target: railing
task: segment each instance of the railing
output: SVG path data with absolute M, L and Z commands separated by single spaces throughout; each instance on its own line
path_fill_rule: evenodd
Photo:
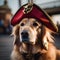
M 39 4 L 35 2 L 33 2 L 43 8 L 47 8 L 58 7 L 60 6 L 60 0 L 56 1 L 53 1 L 45 3 Z M 29 2 L 29 0 L 19 0 L 20 4 L 20 6 L 25 4 Z
M 49 8 L 56 7 L 60 7 L 60 0 L 56 1 L 55 1 L 42 4 L 38 4 L 40 7 L 45 8 Z M 36 4 L 37 4 L 37 3 L 36 2 Z

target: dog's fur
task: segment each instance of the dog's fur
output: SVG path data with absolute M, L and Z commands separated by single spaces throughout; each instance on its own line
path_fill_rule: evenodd
M 44 26 L 38 22 L 33 18 L 28 18 L 30 19 L 26 18 L 23 18 L 25 19 L 21 19 L 23 20 L 13 28 L 13 33 L 12 33 L 14 36 L 14 45 L 13 50 L 11 55 L 11 59 L 14 60 L 60 60 L 59 56 L 60 58 L 60 50 L 57 50 L 55 46 L 54 47 L 54 43 L 53 39 L 54 39 L 51 34 L 51 31 Z M 21 34 L 24 30 L 28 32 L 29 34 L 29 42 L 25 43 L 26 42 L 22 42 L 22 39 Z M 35 22 L 35 26 L 34 24 Z

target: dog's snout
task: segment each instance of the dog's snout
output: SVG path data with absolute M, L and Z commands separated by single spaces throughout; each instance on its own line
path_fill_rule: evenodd
M 21 35 L 28 36 L 28 32 L 22 32 Z
M 28 42 L 29 40 L 29 36 L 28 32 L 24 31 L 21 33 L 22 38 L 22 42 Z

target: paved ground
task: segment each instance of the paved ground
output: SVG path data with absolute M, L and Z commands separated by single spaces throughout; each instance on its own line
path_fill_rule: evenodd
M 0 60 L 10 60 L 10 55 L 12 50 L 13 44 L 13 38 L 7 35 L 3 35 L 5 36 L 0 36 Z
M 0 60 L 10 60 L 10 55 L 12 50 L 13 44 L 13 37 L 11 37 L 8 35 L 4 35 L 0 36 Z M 56 38 L 55 43 L 58 49 L 60 46 L 60 36 L 55 36 L 55 40 Z

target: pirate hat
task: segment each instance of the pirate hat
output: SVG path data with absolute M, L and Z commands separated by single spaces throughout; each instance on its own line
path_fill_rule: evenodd
M 14 26 L 20 22 L 23 18 L 33 18 L 37 19 L 37 21 L 41 22 L 41 23 L 51 30 L 55 32 L 57 32 L 58 28 L 57 30 L 57 27 L 53 22 L 48 14 L 43 10 L 35 4 L 31 5 L 25 4 L 27 5 L 23 5 L 16 13 L 13 17 L 11 21 L 11 24 Z

